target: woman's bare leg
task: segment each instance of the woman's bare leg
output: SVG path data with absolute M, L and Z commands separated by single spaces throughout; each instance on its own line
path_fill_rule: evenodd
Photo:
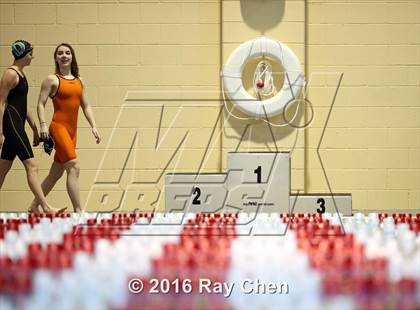
M 0 159 L 0 188 L 1 190 L 5 177 L 10 170 L 11 166 L 12 168 L 13 161 L 8 160 Z
M 38 171 L 38 167 L 33 157 L 22 161 L 26 171 L 28 184 L 31 190 L 35 197 L 39 202 L 44 212 L 49 213 L 53 213 L 62 212 L 65 210 L 60 208 L 60 210 L 52 208 L 47 202 L 37 178 Z
M 64 169 L 63 165 L 58 162 L 54 161 L 50 169 L 49 173 L 42 183 L 41 186 L 43 193 L 46 197 L 50 192 L 57 182 L 61 177 L 63 175 Z M 39 208 L 38 208 L 40 203 L 35 199 L 34 199 L 31 204 L 29 208 L 29 210 L 30 210 L 34 212 L 39 212 Z
M 64 167 L 67 173 L 67 190 L 70 197 L 70 199 L 73 205 L 74 212 L 82 212 L 82 210 L 80 202 L 79 179 L 80 168 L 76 159 L 68 161 L 64 165 Z

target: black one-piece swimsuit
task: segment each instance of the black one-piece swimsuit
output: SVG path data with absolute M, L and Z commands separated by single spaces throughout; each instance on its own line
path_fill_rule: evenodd
M 28 84 L 26 78 L 21 76 L 14 68 L 8 68 L 16 71 L 19 77 L 19 83 L 8 93 L 6 108 L 3 117 L 3 134 L 5 138 L 2 148 L 0 157 L 1 159 L 13 161 L 17 155 L 21 161 L 23 161 L 34 157 L 31 145 L 25 131 L 25 124 L 27 113 L 27 104 Z

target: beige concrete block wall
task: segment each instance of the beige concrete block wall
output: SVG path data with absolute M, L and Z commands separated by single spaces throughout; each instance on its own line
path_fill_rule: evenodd
M 40 4 L 36 1 L 5 1 L 1 0 L 0 65 L 2 72 L 12 61 L 9 45 L 16 39 L 23 38 L 33 43 L 35 47 L 33 64 L 25 70 L 30 86 L 29 101 L 32 112 L 36 113 L 35 108 L 41 82 L 49 74 L 53 72 L 53 61 L 52 54 L 56 45 L 62 42 L 69 42 L 74 46 L 80 68 L 80 72 L 86 83 L 86 93 L 93 108 L 96 120 L 103 139 L 101 145 L 96 145 L 83 114 L 79 113 L 78 156 L 81 168 L 80 185 L 82 204 L 88 205 L 88 210 L 112 210 L 120 205 L 122 210 L 163 208 L 163 173 L 174 171 L 220 171 L 220 142 L 212 142 L 221 130 L 214 131 L 220 109 L 217 102 L 203 107 L 200 101 L 191 101 L 195 107 L 182 108 L 183 101 L 152 101 L 162 97 L 163 92 L 167 92 L 166 98 L 189 97 L 188 93 L 211 93 L 213 98 L 218 99 L 219 79 L 219 34 L 220 30 L 219 1 L 86 1 L 63 1 L 47 0 Z M 26 210 L 31 200 L 22 165 L 17 159 L 0 192 L 0 210 Z M 51 204 L 71 207 L 63 177 L 49 197 Z M 52 160 L 38 148 L 35 152 L 40 171 L 40 180 L 46 176 Z M 47 118 L 52 116 L 52 102 L 48 101 Z M 129 92 L 140 94 L 126 101 Z M 206 150 L 210 142 L 214 149 Z
M 292 1 L 251 1 L 227 0 L 222 2 L 222 53 L 223 63 L 226 63 L 230 55 L 236 47 L 245 41 L 253 39 L 258 36 L 264 35 L 278 40 L 289 46 L 295 53 L 301 61 L 303 70 L 305 63 L 304 45 L 305 39 L 305 1 L 296 0 Z M 291 151 L 292 174 L 291 172 L 292 191 L 304 190 L 304 151 L 305 139 L 303 131 L 294 129 L 290 126 L 282 127 L 272 127 L 272 135 L 268 124 L 260 121 L 234 119 L 226 113 L 224 117 L 228 118 L 223 134 L 223 169 L 226 169 L 226 153 L 234 150 L 243 151 Z M 281 124 L 280 118 L 273 118 L 272 123 Z M 245 115 L 235 112 L 240 118 Z
M 420 9 L 418 0 L 389 1 L 385 0 L 263 0 L 196 0 L 94 1 L 88 0 L 68 1 L 0 0 L 0 68 L 2 72 L 11 62 L 10 43 L 21 37 L 35 44 L 35 59 L 26 72 L 30 84 L 29 101 L 34 114 L 40 83 L 53 69 L 52 53 L 57 43 L 69 42 L 75 47 L 80 68 L 103 140 L 99 146 L 95 144 L 83 115 L 79 114 L 78 153 L 82 169 L 80 183 L 82 202 L 88 205 L 88 210 L 111 210 L 120 205 L 122 210 L 164 208 L 162 172 L 172 170 L 187 172 L 200 170 L 206 172 L 223 171 L 226 166 L 226 152 L 236 150 L 290 150 L 295 143 L 292 158 L 292 189 L 316 192 L 328 190 L 317 156 L 316 150 L 340 74 L 345 73 L 320 151 L 334 192 L 352 192 L 354 209 L 418 210 L 420 205 L 419 184 L 420 175 L 419 48 Z M 266 138 L 272 135 L 265 123 L 253 121 L 245 123 L 220 114 L 219 102 L 210 100 L 220 98 L 219 70 L 230 54 L 238 45 L 261 34 L 265 34 L 286 44 L 296 53 L 305 68 L 309 84 L 308 96 L 314 107 L 314 119 L 306 132 L 274 127 L 275 142 Z M 22 165 L 17 159 L 0 192 L 0 210 L 26 210 L 32 196 L 28 189 Z M 63 177 L 50 197 L 51 204 L 71 206 Z M 40 169 L 40 180 L 47 174 L 52 159 L 37 148 L 35 153 Z M 46 116 L 51 117 L 53 105 L 49 102 Z M 196 98 L 211 99 L 203 103 Z
M 315 108 L 315 119 L 307 135 L 307 191 L 325 191 L 327 187 L 317 157 L 313 151 L 317 146 L 339 76 L 343 72 L 343 78 L 320 152 L 322 156 L 333 190 L 351 192 L 355 209 L 397 210 L 404 209 L 419 210 L 419 186 L 420 174 L 419 165 L 420 117 L 419 78 L 420 52 L 419 48 L 420 30 L 420 3 L 416 0 L 408 1 L 352 1 L 308 0 L 307 28 L 308 42 L 308 73 L 313 75 L 313 87 L 309 88 L 309 97 Z

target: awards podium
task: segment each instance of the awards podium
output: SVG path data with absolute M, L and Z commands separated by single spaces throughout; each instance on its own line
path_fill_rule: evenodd
M 225 173 L 169 173 L 165 175 L 165 212 L 202 212 L 206 213 L 215 212 L 230 212 L 305 213 L 321 213 L 328 212 L 332 213 L 339 212 L 345 215 L 352 215 L 351 194 L 291 194 L 291 168 L 289 152 L 228 152 L 227 157 L 227 169 Z

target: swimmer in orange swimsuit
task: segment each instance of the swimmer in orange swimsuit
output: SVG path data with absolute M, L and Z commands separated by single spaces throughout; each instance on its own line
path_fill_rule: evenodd
M 54 107 L 54 114 L 49 129 L 49 133 L 54 141 L 55 147 L 55 152 L 54 161 L 51 167 L 48 175 L 42 183 L 42 188 L 45 195 L 49 193 L 66 170 L 67 174 L 67 190 L 71 200 L 75 212 L 82 212 L 80 197 L 78 179 L 80 169 L 77 160 L 76 149 L 78 111 L 80 106 L 84 114 L 91 127 L 96 143 L 100 143 L 101 138 L 95 124 L 92 110 L 84 94 L 84 86 L 82 80 L 79 75 L 78 67 L 74 50 L 69 44 L 62 43 L 58 45 L 54 53 L 55 63 L 55 75 L 50 75 L 42 84 L 38 102 L 38 115 L 41 126 L 41 140 L 48 140 L 48 128 L 45 119 L 45 107 L 48 97 L 52 99 Z M 36 207 L 36 201 L 34 200 L 31 207 Z

